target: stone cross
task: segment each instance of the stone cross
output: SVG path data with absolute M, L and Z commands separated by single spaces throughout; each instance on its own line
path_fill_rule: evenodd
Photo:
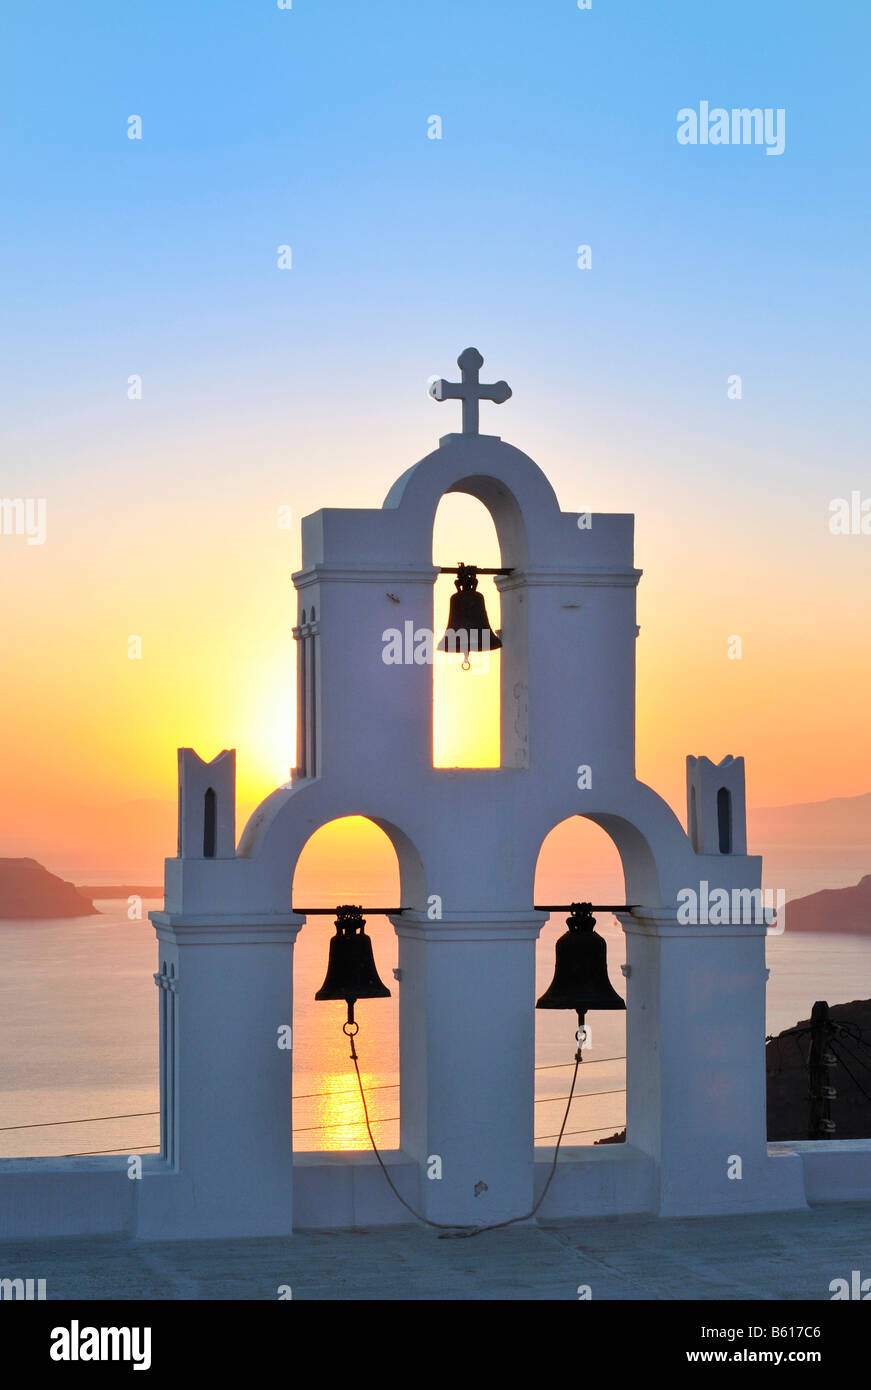
M 437 401 L 456 399 L 462 400 L 462 435 L 477 435 L 479 431 L 479 400 L 484 399 L 499 403 L 507 401 L 512 395 L 511 389 L 504 380 L 490 385 L 480 383 L 478 378 L 484 359 L 476 349 L 470 347 L 463 351 L 457 359 L 457 363 L 461 370 L 461 383 L 450 383 L 441 378 L 431 384 L 429 393 Z

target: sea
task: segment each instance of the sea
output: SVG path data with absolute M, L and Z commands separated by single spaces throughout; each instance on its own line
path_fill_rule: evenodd
M 157 947 L 147 911 L 160 909 L 160 900 L 144 901 L 142 918 L 129 920 L 127 900 L 96 899 L 99 915 L 71 920 L 0 921 L 0 1157 L 156 1152 L 159 1148 L 158 1034 Z M 326 968 L 330 918 L 311 917 L 298 936 L 294 962 L 294 1146 L 298 1152 L 368 1148 L 369 1144 L 342 1025 L 344 1005 L 313 1000 Z M 767 1033 L 773 1034 L 807 1017 L 816 998 L 835 1004 L 871 997 L 871 934 L 807 933 L 790 933 L 788 929 L 768 937 Z M 387 1150 L 399 1145 L 397 938 L 387 918 L 370 917 L 368 924 L 379 973 L 392 992 L 389 999 L 360 1001 L 358 1050 L 377 1143 Z M 590 1014 L 590 1034 L 564 1139 L 574 1145 L 592 1144 L 625 1126 L 625 1013 Z M 536 1011 L 536 1143 L 551 1145 L 563 1119 L 572 1068 L 576 1019 L 568 1012 Z M 854 851 L 821 857 L 775 845 L 766 858 L 765 884 L 788 889 L 788 898 L 855 883 L 871 866 Z M 612 867 L 585 866 L 580 894 L 577 873 L 552 868 L 535 893 L 538 901 L 624 901 L 623 886 Z M 624 994 L 625 937 L 614 917 L 603 913 L 597 927 L 607 942 L 609 975 L 617 991 Z M 555 939 L 565 929 L 562 915 L 547 922 L 537 944 L 537 994 L 544 991 L 552 978 Z M 360 884 L 362 900 L 376 901 L 383 884 Z M 329 905 L 308 892 L 309 906 Z

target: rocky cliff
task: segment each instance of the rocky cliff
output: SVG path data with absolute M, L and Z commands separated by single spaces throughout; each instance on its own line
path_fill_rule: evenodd
M 98 913 L 91 900 L 72 884 L 52 874 L 32 858 L 0 858 L 0 919 L 36 919 L 77 917 Z

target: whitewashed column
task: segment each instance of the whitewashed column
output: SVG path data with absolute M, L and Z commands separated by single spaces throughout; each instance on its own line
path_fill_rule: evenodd
M 392 919 L 399 938 L 400 997 L 401 1149 L 420 1164 L 423 1213 L 436 1222 L 487 1224 L 526 1214 L 533 1204 L 534 1114 L 534 1030 L 535 942 L 544 918 L 526 913 L 448 913 L 435 922 L 422 913 L 406 912 Z
M 627 940 L 627 1142 L 649 1154 L 658 1166 L 658 1208 L 660 1215 L 675 1216 L 792 1208 L 805 1205 L 800 1158 L 767 1156 L 765 1070 L 765 925 L 682 925 L 671 911 L 640 912 L 619 915 Z
M 164 1164 L 148 1170 L 142 1181 L 138 1234 L 164 1237 L 289 1235 L 293 1226 L 292 1169 L 292 1031 L 292 966 L 294 941 L 303 919 L 297 915 L 225 919 L 213 914 L 192 916 L 164 912 L 152 914 L 165 967 L 157 978 L 169 1007 L 164 1010 L 161 1069 L 165 1110 L 162 1125 L 166 1145 Z

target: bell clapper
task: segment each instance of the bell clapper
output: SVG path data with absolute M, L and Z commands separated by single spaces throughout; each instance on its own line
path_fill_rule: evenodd
M 585 1017 L 585 1012 L 578 1009 L 578 1028 L 575 1035 L 578 1045 L 575 1057 L 576 1062 L 582 1062 L 582 1050 L 587 1038 L 587 1032 L 584 1021 Z
M 355 1046 L 355 1038 L 359 1031 L 359 1024 L 354 1017 L 354 1006 L 357 999 L 347 999 L 347 1018 L 342 1030 L 344 1034 L 348 1037 L 350 1045 L 350 1057 L 356 1063 L 358 1059 Z

